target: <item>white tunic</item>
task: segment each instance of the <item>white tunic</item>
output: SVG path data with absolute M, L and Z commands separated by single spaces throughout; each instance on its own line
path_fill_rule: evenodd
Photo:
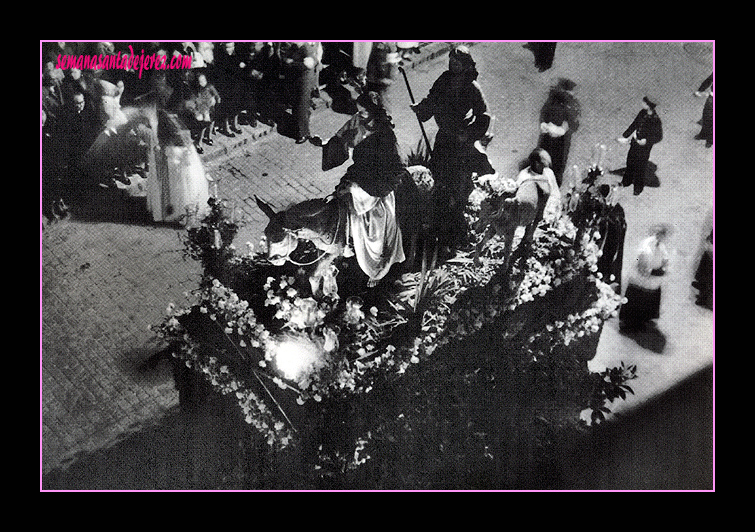
M 356 184 L 352 182 L 349 187 L 351 202 L 349 210 L 349 232 L 353 242 L 355 255 L 361 268 L 371 281 L 377 281 L 383 278 L 388 272 L 393 264 L 403 262 L 405 258 L 401 232 L 396 220 L 395 196 L 394 191 L 382 198 L 371 196 Z
M 654 270 L 658 273 L 667 269 L 669 260 L 669 253 L 664 243 L 658 241 L 657 237 L 654 235 L 643 240 L 638 249 L 636 259 L 631 271 L 629 279 L 630 283 L 649 290 L 654 290 L 660 288 L 664 276 L 650 274 Z

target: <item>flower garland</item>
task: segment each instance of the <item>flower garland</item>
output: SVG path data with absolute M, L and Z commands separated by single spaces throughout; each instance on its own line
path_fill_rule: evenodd
M 189 313 L 188 309 L 176 309 L 172 304 L 168 309 L 169 315 L 162 325 L 151 329 L 176 346 L 176 350 L 171 353 L 173 357 L 183 362 L 186 367 L 202 375 L 206 381 L 222 395 L 234 394 L 246 422 L 264 436 L 269 446 L 284 449 L 294 440 L 292 428 L 274 414 L 264 401 L 254 393 L 244 381 L 233 375 L 228 366 L 220 364 L 217 357 L 204 355 L 198 342 L 192 338 L 179 321 L 180 317 Z M 242 310 L 245 302 L 237 302 L 240 308 L 234 309 L 225 303 L 236 300 L 231 293 L 228 299 L 222 297 L 223 287 L 214 283 L 212 288 L 204 293 L 210 296 L 200 308 L 205 310 L 200 312 L 206 313 L 206 302 L 213 300 L 218 304 L 216 308 L 222 308 L 232 312 Z M 248 313 L 242 311 L 237 325 L 248 321 Z M 231 333 L 232 327 L 228 326 L 224 332 Z M 210 316 L 214 321 L 218 319 L 214 314 Z M 261 339 L 266 335 L 260 334 Z
M 583 276 L 595 287 L 595 299 L 589 308 L 549 324 L 529 337 L 529 344 L 543 346 L 567 345 L 574 340 L 599 331 L 602 322 L 615 314 L 622 300 L 597 274 L 600 235 L 595 231 L 584 232 L 576 243 L 578 231 L 567 215 L 540 225 L 528 257 L 512 265 L 509 277 L 504 279 L 498 270 L 502 262 L 496 242 L 491 241 L 489 257 L 480 268 L 470 262 L 446 263 L 428 274 L 429 295 L 422 308 L 418 335 L 410 338 L 393 339 L 391 333 L 412 318 L 411 296 L 420 274 L 404 275 L 405 294 L 392 300 L 390 309 L 366 308 L 360 298 L 332 298 L 316 299 L 298 290 L 295 277 L 285 274 L 268 276 L 263 286 L 264 305 L 272 310 L 272 323 L 261 319 L 244 299 L 215 277 L 196 293 L 198 299 L 186 310 L 169 309 L 169 315 L 156 332 L 178 346 L 173 355 L 202 376 L 223 395 L 234 393 L 246 421 L 263 434 L 270 445 L 284 448 L 293 442 L 295 432 L 283 410 L 269 407 L 272 393 L 263 398 L 216 357 L 201 354 L 200 342 L 181 326 L 181 317 L 195 309 L 216 324 L 252 377 L 268 392 L 263 381 L 268 379 L 282 389 L 296 392 L 298 405 L 332 396 L 369 393 L 378 381 L 399 377 L 430 356 L 437 348 L 466 337 L 505 314 L 547 295 L 558 286 Z M 493 175 L 478 179 L 470 198 L 467 216 L 474 220 L 486 198 L 511 194 L 515 189 L 514 181 Z M 239 270 L 257 268 L 264 260 L 251 252 L 244 258 L 231 254 L 224 263 Z M 212 242 L 213 253 L 227 257 L 231 239 L 226 236 Z M 203 222 L 201 235 L 215 234 L 212 223 Z M 213 223 L 222 223 L 224 218 L 215 216 Z M 501 332 L 505 340 L 514 330 Z M 197 244 L 194 255 L 202 254 Z M 474 277 L 474 283 L 464 281 Z

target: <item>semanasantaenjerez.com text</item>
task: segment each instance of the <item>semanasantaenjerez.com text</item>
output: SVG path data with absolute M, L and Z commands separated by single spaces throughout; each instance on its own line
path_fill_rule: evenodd
M 56 68 L 65 69 L 98 69 L 102 70 L 113 69 L 119 69 L 136 71 L 141 79 L 143 70 L 158 70 L 192 68 L 192 57 L 188 55 L 179 55 L 169 56 L 155 53 L 145 55 L 143 49 L 140 55 L 134 53 L 133 48 L 129 45 L 130 54 L 123 54 L 119 51 L 117 55 L 81 55 L 73 56 L 58 54 Z

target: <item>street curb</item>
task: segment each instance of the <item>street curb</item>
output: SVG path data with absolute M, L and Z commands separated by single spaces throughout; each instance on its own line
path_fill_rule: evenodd
M 238 149 L 251 144 L 277 131 L 276 125 L 268 126 L 264 125 L 260 126 L 259 125 L 250 132 L 245 132 L 239 137 L 229 139 L 227 143 L 224 141 L 217 146 L 213 148 L 211 152 L 206 152 L 200 156 L 201 161 L 206 164 L 228 155 Z

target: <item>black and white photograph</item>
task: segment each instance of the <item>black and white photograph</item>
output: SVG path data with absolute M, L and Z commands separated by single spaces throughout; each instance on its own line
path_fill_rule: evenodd
M 570 40 L 391 41 L 326 39 L 321 41 L 40 40 L 40 492 L 714 492 L 715 171 L 714 40 Z

